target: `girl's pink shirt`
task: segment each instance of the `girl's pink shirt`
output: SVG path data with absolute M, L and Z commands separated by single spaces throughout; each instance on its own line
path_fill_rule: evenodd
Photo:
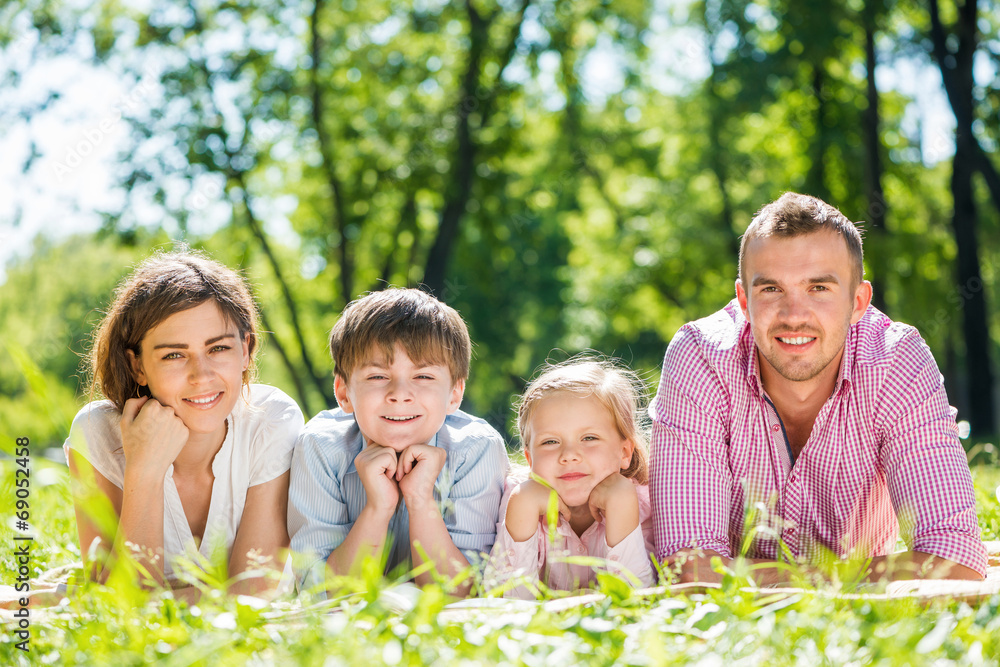
M 501 586 L 514 579 L 521 583 L 504 591 L 505 598 L 535 599 L 532 586 L 540 581 L 550 588 L 560 590 L 575 590 L 591 586 L 595 582 L 597 571 L 603 571 L 623 575 L 628 582 L 634 577 L 641 586 L 651 586 L 656 578 L 650 557 L 654 549 L 652 541 L 652 520 L 648 486 L 634 483 L 639 505 L 639 526 L 616 546 L 609 547 L 606 540 L 606 532 L 603 520 L 595 521 L 581 536 L 577 536 L 567 520 L 560 517 L 555 530 L 555 536 L 550 541 L 545 517 L 540 517 L 534 535 L 524 542 L 515 542 L 507 530 L 504 521 L 509 500 L 513 491 L 522 480 L 508 479 L 501 504 L 496 541 L 491 552 L 485 575 L 485 585 L 488 590 Z M 601 558 L 601 564 L 583 564 L 570 562 L 576 557 Z

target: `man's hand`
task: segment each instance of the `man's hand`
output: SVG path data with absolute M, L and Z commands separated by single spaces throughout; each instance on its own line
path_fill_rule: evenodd
M 589 497 L 589 510 L 596 521 L 604 520 L 608 547 L 614 547 L 637 528 L 639 524 L 639 511 L 638 500 L 634 484 L 618 472 L 614 472 L 595 486 Z
M 394 477 L 410 512 L 417 508 L 433 503 L 433 492 L 436 481 L 446 461 L 447 453 L 441 448 L 429 445 L 410 445 L 399 454 Z
M 516 542 L 523 542 L 529 539 L 534 535 L 540 517 L 547 514 L 550 496 L 554 490 L 533 479 L 523 482 L 513 491 L 508 504 L 505 525 L 508 532 Z M 558 503 L 560 515 L 568 521 L 570 517 L 570 510 L 560 497 Z
M 397 466 L 397 453 L 393 450 L 370 441 L 356 457 L 354 461 L 358 474 L 366 493 L 366 505 L 381 512 L 394 512 L 399 502 L 399 487 L 395 478 Z
M 132 474 L 138 473 L 151 475 L 154 479 L 162 479 L 187 442 L 189 430 L 171 407 L 163 405 L 155 399 L 146 396 L 125 401 L 120 422 L 123 449 L 127 468 Z

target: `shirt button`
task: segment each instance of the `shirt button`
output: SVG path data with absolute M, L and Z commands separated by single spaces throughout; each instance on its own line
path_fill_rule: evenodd
M 586 552 L 585 546 L 581 545 L 577 548 L 578 553 L 583 554 Z
M 780 426 L 776 424 L 774 425 L 772 425 L 772 429 L 774 432 L 778 432 L 780 430 Z
M 618 561 L 619 559 L 620 558 L 616 555 L 611 555 L 609 558 L 610 561 Z

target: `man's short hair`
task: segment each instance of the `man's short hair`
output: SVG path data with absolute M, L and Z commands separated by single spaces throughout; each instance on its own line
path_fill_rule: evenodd
M 759 210 L 742 236 L 739 252 L 739 277 L 747 287 L 747 278 L 744 274 L 746 248 L 751 241 L 772 236 L 791 237 L 809 234 L 825 229 L 831 230 L 843 238 L 853 261 L 853 278 L 856 286 L 864 277 L 862 238 L 859 228 L 836 208 L 815 197 L 787 191 L 778 199 L 766 205 Z
M 388 288 L 357 299 L 348 304 L 330 334 L 329 344 L 337 375 L 347 381 L 354 369 L 371 360 L 373 355 L 380 354 L 391 364 L 396 343 L 400 343 L 413 363 L 440 363 L 448 366 L 454 383 L 468 377 L 471 354 L 471 343 L 465 322 L 454 309 L 426 293 L 416 289 Z

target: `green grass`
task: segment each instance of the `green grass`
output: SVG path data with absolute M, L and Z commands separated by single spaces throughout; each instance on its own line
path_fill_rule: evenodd
M 601 597 L 556 599 L 541 605 L 516 605 L 507 610 L 445 608 L 452 601 L 438 585 L 420 591 L 370 575 L 351 582 L 352 591 L 334 600 L 316 603 L 290 597 L 265 605 L 254 599 L 207 594 L 195 607 L 175 601 L 169 592 L 149 593 L 128 585 L 113 587 L 91 585 L 63 607 L 32 611 L 30 655 L 17 650 L 9 622 L 0 649 L 0 664 L 135 665 L 153 662 L 166 665 L 400 665 L 491 664 L 558 665 L 777 664 L 836 665 L 995 664 L 1000 662 L 1000 595 L 974 606 L 942 599 L 926 606 L 914 600 L 847 599 L 830 590 L 808 589 L 796 594 L 761 595 L 743 589 L 747 581 L 731 576 L 719 590 L 688 596 L 639 596 L 608 579 Z M 38 531 L 32 554 L 35 573 L 79 559 L 65 467 L 33 459 L 32 526 Z M 993 462 L 973 468 L 984 540 L 1000 540 L 1000 505 L 997 498 L 1000 468 Z M 2 461 L 4 498 L 13 498 L 12 461 Z M 5 583 L 12 583 L 12 546 L 0 558 Z M 12 545 L 13 528 L 7 520 L 0 531 L 3 544 Z

